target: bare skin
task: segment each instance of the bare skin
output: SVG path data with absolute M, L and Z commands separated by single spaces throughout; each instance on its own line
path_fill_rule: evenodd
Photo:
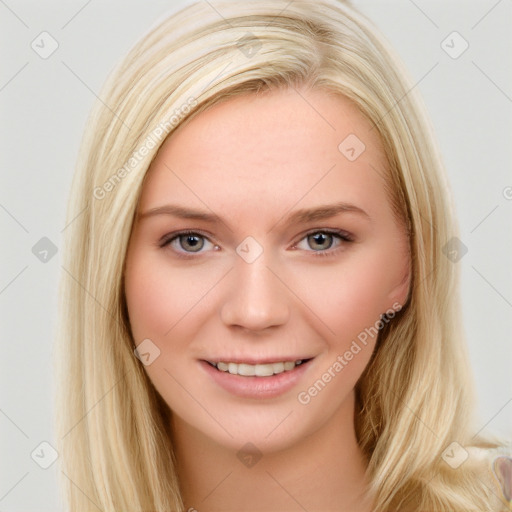
M 411 278 L 407 236 L 394 217 L 383 183 L 387 163 L 377 133 L 348 100 L 319 90 L 288 90 L 238 97 L 212 107 L 178 129 L 162 146 L 145 180 L 127 255 L 126 294 L 133 337 L 137 345 L 147 338 L 161 353 L 145 368 L 153 384 L 173 411 L 172 428 L 185 507 L 202 511 L 371 511 L 371 503 L 364 498 L 366 463 L 357 443 L 354 427 L 354 387 L 370 358 L 377 336 L 370 336 L 362 343 L 361 333 L 378 323 L 382 313 L 400 308 L 407 298 Z M 278 364 L 298 360 L 308 361 L 276 376 L 238 376 L 214 367 L 210 363 Z M 218 217 L 211 219 L 185 215 L 168 204 Z M 339 144 L 354 133 L 366 147 L 351 139 L 340 151 Z M 318 210 L 315 215 L 292 217 L 298 210 Z M 335 213 L 325 207 L 342 203 Z M 274 382 L 259 389 L 259 382 Z

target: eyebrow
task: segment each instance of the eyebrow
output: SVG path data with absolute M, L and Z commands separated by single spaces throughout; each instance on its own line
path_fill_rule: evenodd
M 286 216 L 279 219 L 278 223 L 281 223 L 284 217 L 286 224 L 301 223 L 306 223 L 330 218 L 343 213 L 355 213 L 371 221 L 372 219 L 366 211 L 354 205 L 343 202 L 339 202 L 333 204 L 321 205 L 317 207 L 297 210 Z M 173 205 L 169 204 L 150 209 L 138 215 L 138 220 L 140 220 L 159 215 L 167 215 L 179 218 L 197 220 L 212 223 L 224 223 L 221 217 L 214 213 L 210 213 L 206 211 L 194 209 L 178 205 Z

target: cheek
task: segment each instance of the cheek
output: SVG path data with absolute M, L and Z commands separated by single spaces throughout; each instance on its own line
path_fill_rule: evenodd
M 130 266 L 127 266 L 127 270 L 125 286 L 125 291 L 129 317 L 133 336 L 136 343 L 145 338 L 153 339 L 162 337 L 172 325 L 174 306 L 168 301 L 173 300 L 178 303 L 176 298 L 169 297 L 168 288 L 151 267 L 139 264 L 140 260 L 130 261 Z
M 396 302 L 393 298 L 397 285 L 402 281 L 404 268 L 407 263 L 407 258 L 401 258 L 390 248 L 380 243 L 348 255 L 341 265 L 327 269 L 320 269 L 311 273 L 304 272 L 303 293 L 308 305 L 324 323 L 323 336 L 326 343 L 326 350 L 315 376 L 323 382 L 333 382 L 328 386 L 340 396 L 353 387 L 369 362 L 380 331 L 384 325 L 381 316 Z
M 384 266 L 381 258 L 380 264 L 373 258 L 362 254 L 347 258 L 345 264 L 327 269 L 320 269 L 316 271 L 303 274 L 302 293 L 307 304 L 325 324 L 331 335 L 345 339 L 355 336 L 362 330 L 378 321 L 381 315 L 389 308 L 390 302 L 389 296 L 399 278 L 394 278 L 395 271 L 383 271 Z
M 324 337 L 326 343 L 325 350 L 314 373 L 297 397 L 300 404 L 313 406 L 316 415 L 326 414 L 338 408 L 352 391 L 371 358 L 379 332 L 382 327 L 381 316 L 387 309 L 387 294 L 393 287 L 393 282 L 377 263 L 374 257 L 361 254 L 334 272 L 320 272 L 310 276 L 309 283 L 303 290 L 308 290 L 308 303 L 326 327 Z
M 196 307 L 215 282 L 215 276 L 209 275 L 198 269 L 192 269 L 188 271 L 178 268 L 173 268 L 170 264 L 165 262 L 165 255 L 153 255 L 136 251 L 128 253 L 126 269 L 125 286 L 126 299 L 132 332 L 136 342 L 140 339 L 149 338 L 154 338 L 163 342 L 185 316 L 190 317 L 196 315 L 200 309 Z
M 174 407 L 188 398 L 178 383 L 185 381 L 186 373 L 182 374 L 183 359 L 189 356 L 188 349 L 190 340 L 194 337 L 195 331 L 201 323 L 199 317 L 201 313 L 201 299 L 207 291 L 210 279 L 192 278 L 192 273 L 171 267 L 162 256 L 135 248 L 128 252 L 125 277 L 125 293 L 132 335 L 136 346 L 146 339 L 151 340 L 152 354 L 159 354 L 144 368 L 153 384 L 168 404 Z

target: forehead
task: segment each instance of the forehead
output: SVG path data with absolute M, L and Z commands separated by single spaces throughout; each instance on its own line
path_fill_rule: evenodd
M 297 90 L 290 88 L 258 94 L 250 94 L 236 97 L 210 107 L 179 128 L 164 142 L 148 173 L 141 199 L 141 209 L 154 207 L 176 199 L 181 199 L 198 206 L 208 206 L 225 209 L 238 208 L 240 214 L 251 209 L 284 210 L 299 202 L 301 207 L 338 200 L 370 203 L 384 198 L 383 180 L 386 173 L 386 160 L 378 134 L 367 120 L 347 98 L 320 90 Z

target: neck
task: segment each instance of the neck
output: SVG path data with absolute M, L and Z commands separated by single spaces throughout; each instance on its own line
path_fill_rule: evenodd
M 241 453 L 222 446 L 178 419 L 174 419 L 173 428 L 181 487 L 186 510 L 209 511 L 264 511 L 268 512 L 299 511 L 318 512 L 328 510 L 334 512 L 367 512 L 372 509 L 365 497 L 365 477 L 366 463 L 357 443 L 353 422 L 353 398 L 327 424 L 299 443 L 277 452 L 252 455 L 252 459 L 248 458 L 241 461 Z

